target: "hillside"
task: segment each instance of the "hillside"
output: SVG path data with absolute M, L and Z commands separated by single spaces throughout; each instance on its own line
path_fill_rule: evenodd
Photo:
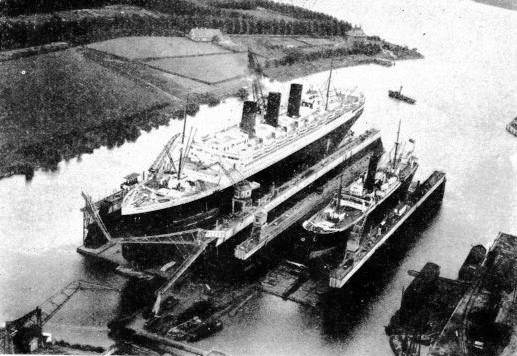
M 264 0 L 223 1 L 219 0 L 200 1 L 196 0 L 177 0 L 173 2 L 166 0 L 105 0 L 66 2 L 57 2 L 53 0 L 5 0 L 0 3 L 0 50 L 40 45 L 46 43 L 64 41 L 76 45 L 80 45 L 123 36 L 170 36 L 186 34 L 191 28 L 198 27 L 218 28 L 229 34 L 313 35 L 318 36 L 343 36 L 352 28 L 350 24 L 327 15 L 313 12 L 297 7 Z
M 3 2 L 2 14 L 18 16 L 0 17 L 0 49 L 0 105 L 0 177 L 21 173 L 30 178 L 36 168 L 55 170 L 59 162 L 103 146 L 111 147 L 137 138 L 142 130 L 168 123 L 171 118 L 182 115 L 185 106 L 189 114 L 195 114 L 200 104 L 217 105 L 222 98 L 234 95 L 245 96 L 249 84 L 247 58 L 248 48 L 256 53 L 266 75 L 279 80 L 287 80 L 329 68 L 331 58 L 335 67 L 372 63 L 388 64 L 394 60 L 422 57 L 416 50 L 388 43 L 375 36 L 370 37 L 343 21 L 296 7 L 263 0 L 227 0 L 127 1 L 123 4 L 103 6 L 106 2 L 98 0 L 94 9 L 70 9 L 68 3 L 50 13 L 44 13 L 46 1 L 26 3 L 22 0 L 8 0 Z M 186 37 L 191 28 L 204 26 L 222 30 L 222 34 L 207 42 L 197 42 Z M 12 4 L 28 4 L 15 9 Z

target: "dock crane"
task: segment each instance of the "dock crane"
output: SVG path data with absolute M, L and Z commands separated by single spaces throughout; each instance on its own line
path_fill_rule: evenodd
M 256 54 L 249 49 L 248 50 L 248 68 L 253 76 L 252 90 L 253 94 L 253 98 L 257 105 L 259 112 L 265 113 L 266 109 L 266 101 L 263 93 L 262 86 L 260 82 L 260 79 L 265 76 Z

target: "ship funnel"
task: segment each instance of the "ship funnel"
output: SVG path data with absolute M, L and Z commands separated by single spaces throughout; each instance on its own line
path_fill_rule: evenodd
M 266 113 L 265 118 L 266 123 L 274 127 L 278 127 L 278 121 L 281 99 L 281 93 L 275 92 L 270 92 L 268 98 L 267 109 Z
M 255 117 L 257 110 L 257 103 L 254 101 L 245 101 L 243 106 L 243 110 L 242 117 L 240 124 L 240 129 L 250 135 L 254 134 L 255 121 Z
M 368 167 L 367 173 L 363 187 L 367 192 L 371 192 L 373 190 L 375 182 L 375 176 L 377 169 L 378 163 L 380 159 L 380 155 L 376 154 L 373 154 L 370 159 Z
M 292 84 L 291 84 L 289 97 L 288 104 L 288 109 L 287 114 L 291 117 L 295 116 L 299 116 L 299 112 L 301 101 L 303 85 L 294 83 Z

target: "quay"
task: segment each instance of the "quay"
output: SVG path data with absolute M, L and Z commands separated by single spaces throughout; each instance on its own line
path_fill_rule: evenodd
M 436 341 L 431 347 L 428 356 L 451 355 L 494 355 L 507 356 L 514 355 L 517 348 L 517 236 L 500 232 L 480 265 L 472 275 L 472 280 L 470 285 L 455 308 Z

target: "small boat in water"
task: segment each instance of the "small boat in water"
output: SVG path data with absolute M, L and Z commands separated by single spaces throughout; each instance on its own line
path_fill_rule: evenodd
M 399 100 L 403 101 L 410 104 L 415 104 L 416 102 L 416 100 L 414 99 L 401 94 L 402 89 L 402 85 L 399 90 L 400 91 L 389 90 L 388 93 L 389 97 Z
M 517 136 L 517 117 L 516 117 L 506 126 L 506 130 L 515 136 Z

